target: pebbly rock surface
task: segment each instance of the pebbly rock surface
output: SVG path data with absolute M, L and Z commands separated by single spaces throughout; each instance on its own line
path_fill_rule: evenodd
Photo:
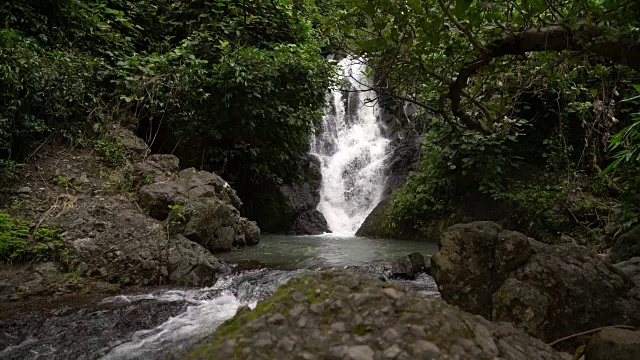
M 295 279 L 283 286 L 270 298 L 260 302 L 253 311 L 247 307 L 239 309 L 235 316 L 218 329 L 214 339 L 186 355 L 184 359 L 348 359 L 353 360 L 404 359 L 508 359 L 557 360 L 564 359 L 554 349 L 507 324 L 496 324 L 453 307 L 438 299 L 433 299 L 351 271 L 341 270 L 310 275 Z
M 331 233 L 326 220 L 324 216 L 319 210 L 314 209 L 312 210 L 308 210 L 304 212 L 296 219 L 291 228 L 290 233 L 296 235 L 319 235 L 325 233 Z
M 507 231 L 491 221 L 454 225 L 444 232 L 439 243 L 439 251 L 432 259 L 432 272 L 444 300 L 472 313 L 481 315 L 491 320 L 509 322 L 533 336 L 548 341 L 572 334 L 602 326 L 614 324 L 640 324 L 640 297 L 634 283 L 628 274 L 613 266 L 609 261 L 585 248 L 572 244 L 546 245 L 517 232 Z

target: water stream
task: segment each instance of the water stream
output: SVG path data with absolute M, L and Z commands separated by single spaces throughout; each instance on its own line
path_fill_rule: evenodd
M 252 307 L 260 300 L 272 294 L 278 287 L 293 278 L 321 269 L 355 267 L 374 276 L 384 276 L 385 267 L 397 257 L 417 250 L 427 256 L 436 252 L 435 244 L 414 242 L 326 235 L 322 236 L 265 236 L 257 246 L 235 251 L 219 256 L 228 262 L 259 261 L 269 268 L 243 271 L 220 278 L 214 286 L 207 288 L 162 288 L 92 300 L 88 303 L 76 304 L 74 299 L 64 300 L 54 306 L 28 306 L 10 319 L 0 319 L 0 359 L 138 359 L 175 358 L 212 336 L 218 326 L 234 315 L 238 307 L 245 305 Z M 392 280 L 429 295 L 438 296 L 437 288 L 431 276 L 423 275 L 415 281 Z
M 380 111 L 375 100 L 377 95 L 370 90 L 371 82 L 366 73 L 366 68 L 360 60 L 347 57 L 338 63 L 343 84 L 340 88 L 333 89 L 328 95 L 329 100 L 324 112 L 322 130 L 311 140 L 311 153 L 316 154 L 321 160 L 322 185 L 321 190 L 321 199 L 317 209 L 325 216 L 330 230 L 337 234 L 354 234 L 367 216 L 380 201 L 385 181 L 384 168 L 389 140 L 384 137 L 378 120 Z

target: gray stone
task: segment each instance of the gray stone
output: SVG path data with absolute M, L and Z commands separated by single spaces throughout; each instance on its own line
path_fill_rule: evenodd
M 346 354 L 348 359 L 355 360 L 373 360 L 375 354 L 373 350 L 369 346 L 365 345 L 360 345 L 358 346 L 352 346 L 347 349 Z
M 419 273 L 426 272 L 427 267 L 426 266 L 425 260 L 423 255 L 417 252 L 415 252 L 408 255 L 402 257 L 396 260 L 392 265 L 391 271 L 394 277 L 404 278 L 414 280 Z
M 304 211 L 296 220 L 295 220 L 291 228 L 290 233 L 296 235 L 318 235 L 331 232 L 329 228 L 326 220 L 323 214 L 315 209 Z
M 489 318 L 491 314 L 491 296 L 495 291 L 494 286 L 491 282 L 492 278 L 491 270 L 494 259 L 494 253 L 499 233 L 501 229 L 498 225 L 492 222 L 475 222 L 468 224 L 458 224 L 449 228 L 442 234 L 439 244 L 439 250 L 432 258 L 432 273 L 444 299 L 463 308 L 467 311 Z
M 640 286 L 640 257 L 635 257 L 625 261 L 614 264 L 614 267 L 621 271 L 631 278 L 635 282 L 637 286 Z
M 187 169 L 180 172 L 178 177 L 172 180 L 145 185 L 139 191 L 139 201 L 142 206 L 147 209 L 152 217 L 161 220 L 166 220 L 171 210 L 170 206 L 179 205 L 184 217 L 185 223 L 173 230 L 181 233 L 187 238 L 200 244 L 211 252 L 228 251 L 234 246 L 238 247 L 258 244 L 260 236 L 260 230 L 255 223 L 240 216 L 239 210 L 243 205 L 234 190 L 221 178 L 215 174 L 193 169 Z M 178 165 L 172 163 L 170 159 L 158 159 L 157 162 L 162 163 L 164 167 L 174 168 Z
M 640 359 L 640 331 L 634 331 L 625 329 L 609 328 L 601 331 L 590 340 L 585 349 L 585 360 L 635 360 Z
M 618 237 L 610 250 L 610 255 L 612 263 L 616 263 L 630 259 L 633 257 L 640 257 L 640 224 Z
M 253 216 L 262 230 L 273 233 L 288 233 L 294 230 L 295 233 L 301 234 L 325 229 L 321 227 L 322 223 L 317 214 L 312 218 L 314 225 L 309 229 L 302 228 L 304 218 L 300 220 L 295 230 L 291 228 L 304 212 L 315 210 L 320 200 L 320 188 L 321 184 L 320 161 L 315 155 L 307 154 L 300 161 L 303 174 L 302 179 L 277 187 L 256 189 L 254 197 L 251 201 L 253 205 Z
M 32 193 L 32 189 L 30 187 L 26 186 L 22 187 L 21 187 L 16 190 L 17 194 L 23 195 L 27 195 Z
M 226 271 L 224 265 L 219 261 L 203 246 L 192 241 L 179 234 L 177 234 L 169 240 L 169 254 L 168 263 L 169 279 L 172 283 L 180 285 L 201 287 L 210 286 L 215 282 L 219 273 Z
M 432 258 L 432 272 L 445 300 L 466 310 L 493 320 L 510 322 L 534 336 L 547 341 L 612 323 L 640 324 L 640 299 L 630 278 L 603 258 L 584 248 L 569 243 L 551 246 L 538 242 L 519 233 L 503 230 L 497 224 L 484 222 L 453 225 L 442 234 L 439 252 Z

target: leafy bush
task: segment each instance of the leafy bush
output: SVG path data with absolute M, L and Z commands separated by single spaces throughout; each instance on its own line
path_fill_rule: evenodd
M 102 108 L 102 101 L 100 97 L 100 89 L 95 86 L 104 77 L 103 62 L 99 59 L 82 54 L 52 50 L 45 50 L 34 39 L 26 37 L 16 30 L 0 29 L 0 77 L 3 81 L 0 97 L 0 159 L 15 159 L 30 141 L 47 135 L 54 131 L 70 139 L 83 130 L 88 119 L 97 116 Z
M 416 229 L 428 230 L 423 228 L 433 219 L 446 215 L 452 211 L 451 200 L 458 195 L 467 195 L 471 192 L 478 192 L 490 194 L 505 190 L 508 171 L 516 165 L 510 147 L 521 133 L 524 125 L 523 121 L 506 119 L 495 127 L 493 132 L 487 135 L 476 132 L 458 133 L 439 118 L 431 121 L 430 128 L 424 138 L 419 172 L 410 174 L 406 185 L 395 193 L 389 215 L 391 227 L 405 227 L 407 223 L 413 223 Z

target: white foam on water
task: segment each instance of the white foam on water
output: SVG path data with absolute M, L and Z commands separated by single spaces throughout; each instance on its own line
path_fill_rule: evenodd
M 112 349 L 106 349 L 106 354 L 102 359 L 108 360 L 117 359 L 147 359 L 156 358 L 168 354 L 180 354 L 185 352 L 212 335 L 219 326 L 227 320 L 234 316 L 238 308 L 242 306 L 248 306 L 253 309 L 259 300 L 273 293 L 277 287 L 298 276 L 309 271 L 306 270 L 288 271 L 266 270 L 256 270 L 219 279 L 213 287 L 200 289 L 172 290 L 156 293 L 129 296 L 121 295 L 103 300 L 104 304 L 134 303 L 141 301 L 172 302 L 184 302 L 189 304 L 185 311 L 171 318 L 154 328 L 138 331 L 121 344 L 113 344 Z

